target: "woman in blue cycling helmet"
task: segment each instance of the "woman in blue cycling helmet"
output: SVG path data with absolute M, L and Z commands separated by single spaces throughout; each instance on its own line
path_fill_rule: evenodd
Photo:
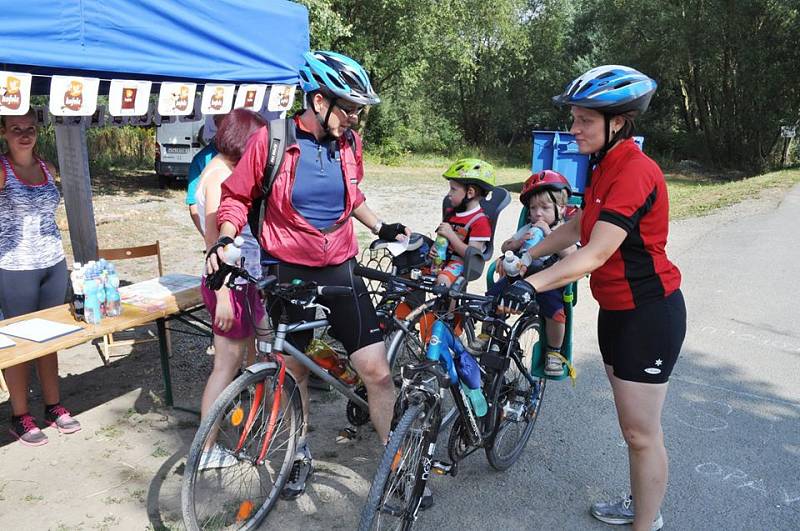
M 681 273 L 665 254 L 669 217 L 669 204 L 664 176 L 657 164 L 639 149 L 632 139 L 634 119 L 646 110 L 656 88 L 656 81 L 629 67 L 610 65 L 593 68 L 567 85 L 563 93 L 553 98 L 556 104 L 569 106 L 574 121 L 570 129 L 582 154 L 592 155 L 590 173 L 584 192 L 584 202 L 577 215 L 551 233 L 528 253 L 535 259 L 561 250 L 579 241 L 582 247 L 550 267 L 515 283 L 504 292 L 500 306 L 515 312 L 539 293 L 559 288 L 591 273 L 590 288 L 600 307 L 598 315 L 598 344 L 614 396 L 619 424 L 628 447 L 632 496 L 610 502 L 598 502 L 591 506 L 591 515 L 609 524 L 632 524 L 636 531 L 661 529 L 664 521 L 659 510 L 666 490 L 668 465 L 661 424 L 661 415 L 671 372 L 679 355 L 686 329 L 686 310 L 680 288 Z
M 380 99 L 372 87 L 367 73 L 359 63 L 344 55 L 329 51 L 314 51 L 303 54 L 306 62 L 299 72 L 302 88 L 306 96 L 306 106 L 313 110 L 321 126 L 326 132 L 330 132 L 330 117 L 336 107 L 343 111 L 351 122 L 356 122 L 364 106 L 380 103 Z

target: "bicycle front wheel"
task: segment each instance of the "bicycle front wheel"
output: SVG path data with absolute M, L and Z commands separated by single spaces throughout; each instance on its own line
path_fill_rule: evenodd
M 229 385 L 217 399 L 199 427 L 191 446 L 187 460 L 182 488 L 182 511 L 185 524 L 188 530 L 209 529 L 253 529 L 265 518 L 276 502 L 291 470 L 297 444 L 302 428 L 302 405 L 293 378 L 286 372 L 281 394 L 276 393 L 278 375 L 275 369 L 269 368 L 255 373 L 246 371 Z
M 360 523 L 358 527 L 359 531 L 384 530 L 394 529 L 405 530 L 411 529 L 422 495 L 422 489 L 416 487 L 423 473 L 423 463 L 429 443 L 426 422 L 426 404 L 411 405 L 405 412 L 393 431 L 376 471 L 368 496 L 367 502 L 362 511 Z
M 488 461 L 493 468 L 500 471 L 506 470 L 518 460 L 532 434 L 541 406 L 546 385 L 546 379 L 533 377 L 533 385 L 524 374 L 530 372 L 534 346 L 539 339 L 540 323 L 537 317 L 521 326 L 509 346 L 510 365 L 506 371 L 496 375 L 489 392 L 491 408 L 489 414 L 494 415 L 495 429 L 490 443 L 486 446 L 485 451 Z

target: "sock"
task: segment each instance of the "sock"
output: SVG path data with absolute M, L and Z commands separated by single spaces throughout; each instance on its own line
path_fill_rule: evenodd
M 306 440 L 302 439 L 303 440 L 299 441 L 295 452 L 295 459 L 301 459 L 306 458 L 310 460 L 312 459 L 312 454 L 311 456 L 310 448 Z
M 50 413 L 56 407 L 60 405 L 60 401 L 56 403 L 51 405 L 45 404 L 45 413 Z
M 550 352 L 561 353 L 561 349 L 560 347 L 556 347 L 550 346 L 548 343 L 547 348 L 547 352 Z

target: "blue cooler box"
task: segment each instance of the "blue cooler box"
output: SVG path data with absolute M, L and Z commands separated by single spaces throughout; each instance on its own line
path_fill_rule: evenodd
M 532 173 L 536 173 L 548 169 L 559 172 L 569 180 L 574 193 L 583 194 L 589 161 L 589 156 L 579 153 L 577 144 L 573 135 L 567 132 L 539 131 L 533 131 Z M 644 138 L 640 136 L 633 136 L 634 140 L 641 150 Z

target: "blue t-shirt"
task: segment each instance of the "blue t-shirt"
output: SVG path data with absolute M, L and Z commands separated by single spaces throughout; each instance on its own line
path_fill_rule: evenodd
M 187 195 L 185 203 L 190 206 L 196 204 L 195 196 L 199 180 L 200 175 L 206 166 L 218 153 L 214 140 L 212 140 L 194 156 L 190 164 L 187 179 Z
M 295 210 L 317 229 L 324 229 L 333 226 L 344 212 L 345 187 L 338 144 L 334 141 L 318 143 L 314 136 L 298 129 L 296 134 L 300 152 L 296 168 L 294 185 L 292 191 L 292 204 Z

